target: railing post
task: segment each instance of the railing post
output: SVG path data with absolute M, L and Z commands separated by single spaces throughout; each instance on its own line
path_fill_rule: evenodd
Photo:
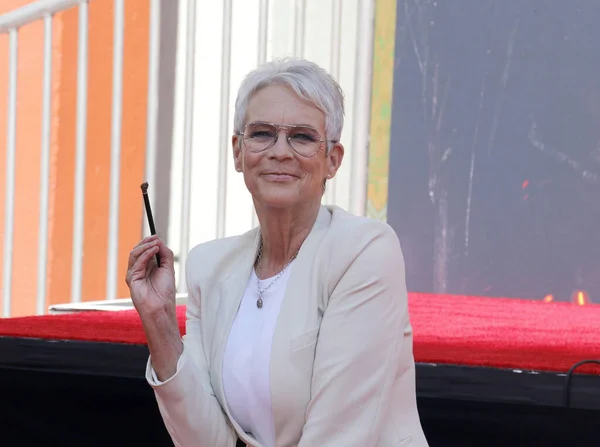
M 196 16 L 196 0 L 188 0 L 187 12 L 186 61 L 185 88 L 184 144 L 183 151 L 182 196 L 181 220 L 180 225 L 180 244 L 178 286 L 178 291 L 183 292 L 187 292 L 187 285 L 186 281 L 185 268 L 189 246 L 190 217 L 191 197 L 191 176 L 192 160 L 193 138 L 193 113 L 194 103 L 193 99 L 194 91 L 195 62 Z
M 332 0 L 332 23 L 331 21 L 332 36 L 330 54 L 330 72 L 332 76 L 336 81 L 340 81 L 340 64 L 341 42 L 342 0 Z M 328 204 L 334 204 L 336 199 L 336 191 L 337 181 L 335 177 L 327 182 L 327 187 L 325 193 L 325 202 Z M 327 139 L 331 139 L 333 135 L 327 135 Z
M 305 27 L 306 6 L 306 0 L 295 0 L 295 9 L 294 36 L 294 57 L 304 57 L 304 46 L 306 26 Z
M 222 43 L 221 78 L 220 117 L 220 130 L 219 135 L 221 147 L 219 158 L 217 192 L 217 238 L 221 238 L 225 235 L 226 225 L 227 191 L 227 165 L 230 155 L 229 120 L 230 81 L 232 18 L 232 0 L 223 0 L 223 20 Z
M 147 105 L 146 139 L 145 166 L 144 178 L 154 189 L 150 197 L 152 209 L 156 211 L 157 195 L 155 186 L 158 184 L 156 174 L 157 146 L 157 134 L 159 99 L 159 84 L 160 40 L 161 0 L 150 0 L 150 18 L 148 76 Z M 150 235 L 147 219 L 144 213 L 143 235 Z
M 14 214 L 15 196 L 16 133 L 17 91 L 18 61 L 18 29 L 14 28 L 9 31 L 9 61 L 8 106 L 6 164 L 5 215 L 3 255 L 3 279 L 2 304 L 4 317 L 9 317 L 11 312 L 12 271 L 13 253 Z
M 366 213 L 369 136 L 372 70 L 374 24 L 375 4 L 374 0 L 360 0 L 360 5 L 358 23 L 358 42 L 356 50 L 357 72 L 355 83 L 355 108 L 353 128 L 353 153 L 351 170 L 352 186 L 350 197 L 350 209 L 354 213 L 363 217 Z
M 76 127 L 76 156 L 73 237 L 72 264 L 71 289 L 71 302 L 76 303 L 81 302 L 82 282 L 82 274 L 84 231 L 86 153 L 87 119 L 88 58 L 88 2 L 84 1 L 79 5 L 78 42 L 77 82 Z
M 40 177 L 40 202 L 38 248 L 36 314 L 40 315 L 45 313 L 47 304 L 46 293 L 46 279 L 48 244 L 49 193 L 50 169 L 51 116 L 52 86 L 52 60 L 53 18 L 49 13 L 44 19 L 44 50 L 42 108 L 42 133 Z
M 269 29 L 269 0 L 260 0 L 259 9 L 259 16 L 258 49 L 257 65 L 263 65 L 267 60 L 268 39 Z M 258 224 L 258 218 L 254 206 L 251 206 L 251 226 L 255 228 Z
M 109 226 L 107 264 L 106 299 L 112 300 L 117 298 L 118 255 L 120 190 L 121 158 L 123 77 L 124 28 L 124 0 L 114 0 L 114 29 L 113 52 L 113 83 L 112 92 L 111 133 L 110 193 L 109 206 Z

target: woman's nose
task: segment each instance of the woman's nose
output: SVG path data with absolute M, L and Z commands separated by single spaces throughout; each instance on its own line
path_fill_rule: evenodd
M 273 157 L 280 158 L 285 158 L 292 157 L 293 148 L 291 146 L 288 140 L 287 132 L 283 129 L 280 129 L 277 136 L 276 141 L 270 149 L 270 153 Z

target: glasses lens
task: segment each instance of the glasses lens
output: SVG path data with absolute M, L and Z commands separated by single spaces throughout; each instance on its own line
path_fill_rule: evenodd
M 317 130 L 311 127 L 295 127 L 290 129 L 288 135 L 290 144 L 296 152 L 304 156 L 312 156 L 321 148 L 321 136 Z
M 244 133 L 244 142 L 248 150 L 255 152 L 260 152 L 272 145 L 277 137 L 277 131 L 274 125 L 259 123 L 252 123 L 247 126 Z
M 287 134 L 289 143 L 294 150 L 299 154 L 303 156 L 310 157 L 320 150 L 322 139 L 320 133 L 314 128 L 306 126 L 289 126 Z M 260 152 L 266 150 L 274 144 L 278 136 L 278 128 L 274 125 L 266 123 L 251 123 L 246 126 L 243 137 L 246 148 L 252 152 Z

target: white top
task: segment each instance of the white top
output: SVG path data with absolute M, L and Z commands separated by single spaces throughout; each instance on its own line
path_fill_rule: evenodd
M 275 447 L 275 438 L 270 386 L 270 361 L 272 341 L 277 320 L 292 266 L 291 263 L 281 275 L 259 281 L 253 268 L 225 348 L 223 363 L 223 383 L 226 401 L 233 419 L 239 424 L 246 433 L 251 433 L 263 447 Z M 259 309 L 256 304 L 258 299 L 257 280 L 262 291 L 272 282 L 274 283 L 262 294 L 263 306 Z

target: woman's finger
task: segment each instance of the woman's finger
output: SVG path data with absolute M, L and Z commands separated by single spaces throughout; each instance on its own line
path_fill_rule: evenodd
M 128 271 L 126 280 L 129 285 L 134 281 L 142 279 L 147 275 L 148 265 L 152 259 L 154 255 L 159 251 L 158 247 L 156 245 L 148 248 L 139 255 L 133 265 Z
M 159 249 L 158 253 L 160 258 L 160 267 L 170 269 L 168 270 L 174 271 L 174 255 L 171 249 L 169 249 L 163 241 L 159 239 L 157 242 Z
M 152 236 L 148 236 L 142 239 L 133 247 L 131 251 L 133 251 L 143 245 L 150 242 L 154 241 L 158 239 L 158 235 L 150 235 Z
M 158 235 L 150 235 L 152 236 L 148 236 L 140 240 L 133 248 L 135 248 L 145 243 L 158 239 Z
M 126 281 L 129 286 L 135 281 L 142 280 L 148 276 L 149 264 L 153 256 L 158 250 L 157 246 L 151 247 L 138 256 L 135 262 L 131 268 L 127 271 Z
M 149 241 L 141 244 L 136 245 L 132 250 L 129 257 L 128 264 L 128 269 L 132 267 L 137 259 L 144 251 L 153 246 L 157 246 L 158 242 L 158 239 L 153 239 Z

